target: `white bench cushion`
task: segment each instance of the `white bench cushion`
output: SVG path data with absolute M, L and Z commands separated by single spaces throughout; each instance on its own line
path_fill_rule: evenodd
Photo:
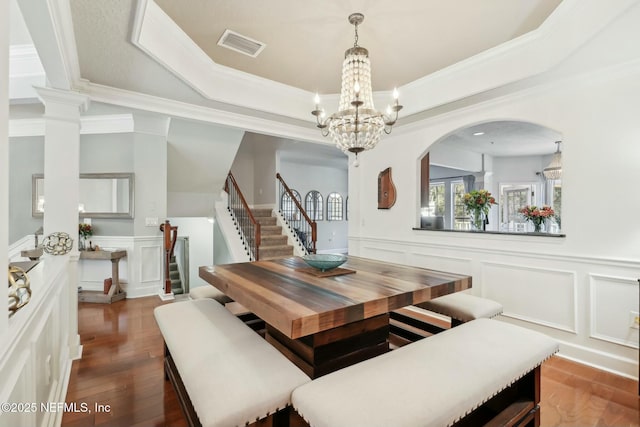
M 495 320 L 479 319 L 374 358 L 324 376 L 294 390 L 292 398 L 293 406 L 312 427 L 391 427 L 449 426 L 539 365 L 559 349 L 556 341 L 540 333 Z
M 310 381 L 309 377 L 273 347 L 217 302 L 210 298 L 190 301 L 172 303 L 155 308 L 154 314 L 194 408 L 203 427 L 214 427 L 244 426 L 287 406 L 290 402 L 291 392 L 298 386 Z
M 204 286 L 196 287 L 190 290 L 189 294 L 190 298 L 194 300 L 206 298 L 213 299 L 217 301 L 223 305 L 229 302 L 232 302 L 232 299 L 214 287 L 209 285 Z
M 460 292 L 450 294 L 427 301 L 415 305 L 421 308 L 448 316 L 463 322 L 468 322 L 475 319 L 486 318 L 491 318 L 501 314 L 503 310 L 503 306 L 497 302 L 487 299 Z

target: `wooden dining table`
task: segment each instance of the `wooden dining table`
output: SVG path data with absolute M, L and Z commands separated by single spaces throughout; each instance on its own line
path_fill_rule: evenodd
M 470 288 L 473 282 L 469 276 L 395 264 L 352 256 L 348 256 L 347 262 L 337 269 L 323 273 L 310 267 L 299 257 L 282 258 L 273 260 L 200 267 L 199 276 L 266 322 L 266 339 L 311 377 L 315 378 L 389 351 L 389 313 L 397 309 Z

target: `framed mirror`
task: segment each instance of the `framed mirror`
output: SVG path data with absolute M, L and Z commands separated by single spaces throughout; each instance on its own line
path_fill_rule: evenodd
M 134 219 L 134 173 L 88 173 L 80 174 L 79 187 L 79 217 L 84 218 L 121 218 Z M 44 192 L 44 174 L 33 174 L 32 179 L 32 217 L 42 217 L 46 207 L 46 202 Z

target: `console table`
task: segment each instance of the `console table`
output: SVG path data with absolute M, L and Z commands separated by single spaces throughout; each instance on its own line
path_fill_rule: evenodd
M 88 251 L 80 251 L 80 259 L 97 260 L 107 260 L 111 261 L 112 267 L 112 284 L 107 294 L 101 291 L 80 291 L 78 294 L 79 301 L 83 302 L 104 303 L 111 303 L 126 298 L 126 292 L 121 289 L 119 279 L 119 260 L 127 255 L 126 250 L 122 250 L 110 251 L 106 250 Z

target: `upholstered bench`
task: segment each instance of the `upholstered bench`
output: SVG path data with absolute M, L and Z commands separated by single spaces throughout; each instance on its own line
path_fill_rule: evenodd
M 463 292 L 457 292 L 446 295 L 415 305 L 421 308 L 450 317 L 451 319 L 451 326 L 457 326 L 463 323 L 482 318 L 492 318 L 499 315 L 503 312 L 503 306 L 497 302 L 489 299 L 479 297 Z
M 417 304 L 409 308 L 404 308 L 391 313 L 391 333 L 410 341 L 416 341 L 429 335 L 441 332 L 449 327 L 454 327 L 469 321 L 482 318 L 493 318 L 503 312 L 503 306 L 496 301 L 471 295 L 463 292 L 456 292 Z M 445 325 L 437 325 L 422 309 L 449 317 L 450 321 Z
M 558 350 L 557 342 L 543 334 L 499 321 L 478 319 L 431 337 L 316 379 L 296 389 L 292 396 L 293 407 L 313 427 L 373 427 L 480 426 L 494 420 L 495 425 L 539 425 L 540 364 Z
M 209 285 L 196 287 L 190 290 L 189 295 L 192 300 L 202 299 L 206 298 L 213 299 L 223 305 L 227 303 L 232 301 L 232 299 L 214 287 Z
M 293 389 L 311 380 L 305 374 L 284 356 L 220 304 L 212 299 L 201 299 L 191 301 L 177 302 L 157 307 L 154 311 L 155 317 L 165 341 L 165 372 L 175 389 L 190 426 L 219 427 L 244 426 L 271 415 L 273 426 L 288 426 L 290 398 Z

